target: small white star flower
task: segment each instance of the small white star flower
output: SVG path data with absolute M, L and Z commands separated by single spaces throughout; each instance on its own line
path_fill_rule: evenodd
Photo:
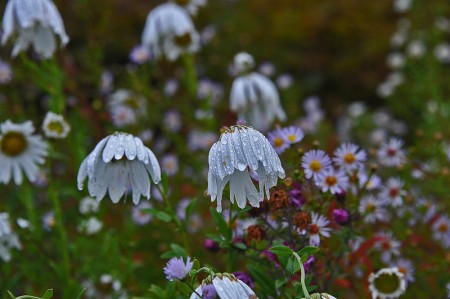
M 200 48 L 200 39 L 190 16 L 183 8 L 176 4 L 172 3 L 166 3 L 158 6 L 149 13 L 142 36 L 142 45 L 146 46 L 156 59 L 164 55 L 170 60 L 174 62 L 183 52 L 194 53 Z
M 66 137 L 70 131 L 70 126 L 67 122 L 62 115 L 59 115 L 52 112 L 47 112 L 47 113 L 43 122 L 42 127 L 43 130 L 45 135 L 49 138 L 62 139 Z
M 125 133 L 116 133 L 106 137 L 99 142 L 95 148 L 81 164 L 78 174 L 78 188 L 82 191 L 84 179 L 88 178 L 88 188 L 90 195 L 100 201 L 105 195 L 107 191 L 113 203 L 117 203 L 127 190 L 131 187 L 133 203 L 138 205 L 141 195 L 149 199 L 151 186 L 149 174 L 156 185 L 161 179 L 161 170 L 158 162 L 152 151 L 144 145 L 140 139 L 129 134 Z
M 363 167 L 363 164 L 367 157 L 367 156 L 364 150 L 360 150 L 356 144 L 347 143 L 343 143 L 339 148 L 335 150 L 334 155 L 333 161 L 343 170 L 348 171 L 354 170 Z
M 32 135 L 34 128 L 33 124 L 29 121 L 19 124 L 15 124 L 8 120 L 0 125 L 0 183 L 8 184 L 12 177 L 16 185 L 20 185 L 23 180 L 22 170 L 31 182 L 36 180 L 39 174 L 38 164 L 43 164 L 47 155 L 47 144 L 37 135 Z
M 339 193 L 344 191 L 348 188 L 349 184 L 349 179 L 343 171 L 337 171 L 332 168 L 328 168 L 319 174 L 317 182 L 319 187 L 322 189 L 322 192 L 326 192 L 329 191 L 333 194 Z
M 378 159 L 380 163 L 385 166 L 398 166 L 405 162 L 406 157 L 403 149 L 402 151 L 403 141 L 395 138 L 390 138 L 388 142 L 384 142 L 381 146 L 377 153 Z
M 371 195 L 368 195 L 361 200 L 359 206 L 358 211 L 362 214 L 364 218 L 364 222 L 369 223 L 374 223 L 377 221 L 385 221 L 388 217 L 387 212 L 384 201 L 381 200 Z
M 389 178 L 384 187 L 382 187 L 379 197 L 381 199 L 386 201 L 386 203 L 394 207 L 398 207 L 402 205 L 403 201 L 402 197 L 406 196 L 406 191 L 402 189 L 404 185 L 403 181 L 400 179 L 396 177 L 391 177 L 393 178 Z
M 302 166 L 304 169 L 306 178 L 309 179 L 313 178 L 317 182 L 319 178 L 319 174 L 321 174 L 327 168 L 331 167 L 331 160 L 325 152 L 321 150 L 311 150 L 306 152 L 302 159 Z
M 273 148 L 265 137 L 259 132 L 250 127 L 238 125 L 240 126 L 233 126 L 221 135 L 220 140 L 213 145 L 210 150 L 209 155 L 208 192 L 212 201 L 217 200 L 217 211 L 222 211 L 222 195 L 225 185 L 230 181 L 230 200 L 233 204 L 235 197 L 239 208 L 244 208 L 248 199 L 253 207 L 259 207 L 259 203 L 264 199 L 264 190 L 268 199 L 270 196 L 269 189 L 277 184 L 277 177 L 284 178 L 285 173 L 278 156 Z M 249 168 L 257 173 L 259 177 L 259 192 L 255 187 L 250 177 Z
M 6 6 L 3 18 L 3 27 L 4 31 L 2 39 L 2 45 L 15 33 L 19 34 L 11 55 L 16 56 L 21 52 L 27 50 L 32 43 L 35 52 L 41 55 L 45 58 L 50 58 L 55 51 L 56 47 L 55 35 L 60 36 L 62 47 L 68 43 L 69 39 L 65 31 L 63 21 L 54 3 L 50 0 L 9 0 Z

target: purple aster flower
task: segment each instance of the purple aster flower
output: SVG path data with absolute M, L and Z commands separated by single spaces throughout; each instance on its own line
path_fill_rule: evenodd
M 341 225 L 347 224 L 349 222 L 350 216 L 347 210 L 343 209 L 337 209 L 333 210 L 333 217 L 334 221 Z
M 215 288 L 213 284 L 209 284 L 202 287 L 202 299 L 212 299 L 216 298 L 217 294 Z
M 248 274 L 242 271 L 238 271 L 233 273 L 237 279 L 241 280 L 242 281 L 246 284 L 251 288 L 253 289 L 254 287 L 254 283 L 252 277 Z
M 182 257 L 177 258 L 175 257 L 171 259 L 170 259 L 163 270 L 166 275 L 166 278 L 170 281 L 177 280 L 183 280 L 192 268 L 194 263 L 190 261 L 190 257 L 187 257 L 186 263 L 185 264 Z
M 299 142 L 304 138 L 304 134 L 302 129 L 299 127 L 295 126 L 291 126 L 289 127 L 288 127 L 281 129 L 281 136 L 286 143 L 290 144 L 294 144 Z
M 140 45 L 136 45 L 131 51 L 129 57 L 131 62 L 135 63 L 136 64 L 143 64 L 149 61 L 151 56 L 150 53 L 150 52 L 147 47 Z
M 268 139 L 270 143 L 278 154 L 280 154 L 284 152 L 290 146 L 290 142 L 289 144 L 284 137 L 284 133 L 282 129 L 278 128 L 268 133 Z
M 302 159 L 302 166 L 305 172 L 305 177 L 309 179 L 313 178 L 316 182 L 318 179 L 318 175 L 331 166 L 331 160 L 325 152 L 321 150 L 311 150 L 306 152 Z

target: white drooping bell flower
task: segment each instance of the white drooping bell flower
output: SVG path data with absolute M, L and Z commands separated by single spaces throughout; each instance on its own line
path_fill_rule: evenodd
M 15 32 L 18 36 L 13 49 L 12 56 L 17 56 L 19 52 L 26 51 L 29 47 L 31 43 L 33 50 L 44 58 L 50 58 L 56 50 L 55 34 L 59 36 L 63 47 L 68 43 L 69 39 L 65 31 L 63 21 L 54 3 L 50 0 L 9 0 L 6 6 L 3 18 L 3 31 L 2 44 L 4 44 Z
M 208 193 L 213 201 L 217 199 L 217 211 L 222 211 L 222 195 L 225 185 L 230 181 L 230 200 L 233 204 L 235 198 L 240 209 L 244 208 L 248 200 L 253 207 L 259 207 L 259 203 L 264 200 L 264 192 L 269 199 L 269 189 L 277 184 L 278 177 L 285 178 L 285 172 L 278 156 L 266 137 L 256 130 L 248 126 L 236 125 L 226 130 L 215 144 L 211 148 L 209 154 Z M 257 173 L 259 178 L 259 192 L 250 178 L 249 169 Z
M 232 85 L 230 97 L 230 109 L 234 112 L 238 113 L 239 118 L 245 120 L 248 124 L 253 126 L 260 131 L 267 131 L 275 120 L 285 121 L 286 115 L 281 105 L 278 91 L 274 83 L 267 76 L 254 72 L 249 72 L 254 65 L 254 60 L 248 53 L 240 53 L 235 56 L 234 65 L 234 69 L 241 75 L 234 80 Z
M 157 7 L 150 12 L 147 18 L 146 24 L 142 36 L 142 45 L 148 47 L 150 51 L 155 58 L 166 56 L 168 60 L 173 61 L 177 59 L 181 54 L 186 52 L 191 53 L 198 51 L 200 44 L 200 39 L 197 31 L 188 12 L 176 4 L 172 3 L 165 3 Z
M 233 298 L 246 299 L 258 299 L 256 293 L 246 284 L 242 280 L 238 279 L 233 275 L 228 273 L 217 273 L 213 276 L 209 276 L 203 280 L 202 284 L 198 286 L 192 294 L 191 293 L 190 299 L 211 298 L 229 299 Z
M 100 201 L 106 195 L 107 190 L 113 203 L 117 203 L 127 190 L 131 190 L 132 194 L 133 203 L 137 205 L 139 203 L 141 195 L 150 200 L 150 188 L 151 184 L 149 174 L 156 185 L 161 181 L 161 173 L 160 166 L 155 156 L 151 150 L 145 146 L 139 138 L 127 133 L 115 133 L 106 137 L 99 142 L 95 148 L 81 164 L 78 174 L 78 188 L 82 191 L 84 181 L 87 176 L 89 195 Z

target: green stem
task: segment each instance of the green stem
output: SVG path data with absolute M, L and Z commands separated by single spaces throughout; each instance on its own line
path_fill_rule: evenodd
M 197 90 L 197 77 L 193 55 L 189 54 L 190 53 L 186 53 L 182 55 L 182 59 L 185 71 L 184 83 L 186 88 L 188 91 L 190 97 L 192 98 L 196 98 Z
M 233 217 L 232 212 L 233 205 L 231 203 L 230 206 L 229 211 L 228 228 L 230 232 L 229 235 L 231 236 L 229 241 L 230 243 L 230 247 L 227 251 L 227 263 L 226 268 L 227 266 L 227 272 L 231 273 L 235 267 L 236 258 L 235 257 L 235 253 L 232 245 L 233 241 L 233 224 L 235 220 Z
M 308 291 L 306 287 L 305 280 L 305 271 L 303 265 L 303 264 L 299 255 L 295 252 L 293 252 L 293 254 L 297 260 L 299 264 L 301 273 L 301 283 L 302 289 L 306 299 L 310 298 L 309 292 Z
M 59 199 L 57 193 L 56 188 L 54 188 L 54 183 L 50 183 L 49 190 L 49 195 L 53 204 L 55 220 L 55 225 L 58 231 L 60 239 L 60 246 L 62 258 L 62 267 L 64 272 L 63 275 L 64 275 L 63 279 L 64 285 L 62 289 L 63 293 L 63 298 L 70 298 L 70 291 L 70 261 L 68 247 L 68 241 L 63 221 L 63 216 L 61 207 Z

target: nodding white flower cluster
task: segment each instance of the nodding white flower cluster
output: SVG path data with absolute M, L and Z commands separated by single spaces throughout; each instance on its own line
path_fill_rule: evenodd
M 147 18 L 146 24 L 142 36 L 142 45 L 147 46 L 154 57 L 158 58 L 164 55 L 170 60 L 174 62 L 183 52 L 193 53 L 199 50 L 200 44 L 200 39 L 190 16 L 183 8 L 173 3 L 166 3 L 157 7 L 150 12 Z
M 65 31 L 63 21 L 54 3 L 50 0 L 9 0 L 6 6 L 3 18 L 3 27 L 4 31 L 2 39 L 2 45 L 15 33 L 19 34 L 11 55 L 16 56 L 21 52 L 27 50 L 31 43 L 36 53 L 40 54 L 44 58 L 50 58 L 56 50 L 55 34 L 59 36 L 61 40 L 61 44 L 64 46 L 68 43 L 69 39 Z
M 12 230 L 9 220 L 9 214 L 5 213 L 0 213 L 0 257 L 3 261 L 7 262 L 11 260 L 11 256 L 10 249 L 14 248 L 21 250 L 21 245 L 17 236 Z
M 196 15 L 198 11 L 198 8 L 206 5 L 207 1 L 208 0 L 171 0 L 171 2 L 173 2 L 177 4 L 185 9 L 192 15 Z
M 238 117 L 244 120 L 249 124 L 262 131 L 266 131 L 276 119 L 283 121 L 286 119 L 286 115 L 281 105 L 279 95 L 275 84 L 267 77 L 261 74 L 255 72 L 247 73 L 251 68 L 253 64 L 253 58 L 249 54 L 243 53 L 239 53 L 235 59 L 235 68 L 244 74 L 235 79 L 232 85 L 230 99 L 230 109 L 234 112 L 238 113 Z
M 395 267 L 391 268 L 384 268 L 380 270 L 376 273 L 372 273 L 369 277 L 369 290 L 371 291 L 373 299 L 392 299 L 400 297 L 404 293 L 406 289 L 406 282 L 402 273 Z
M 81 164 L 78 174 L 78 188 L 82 191 L 84 179 L 88 178 L 88 188 L 90 195 L 100 201 L 105 195 L 107 191 L 113 203 L 117 203 L 126 191 L 131 187 L 133 203 L 138 205 L 141 195 L 150 200 L 150 188 L 151 184 L 149 174 L 156 185 L 161 179 L 161 170 L 158 162 L 152 151 L 144 145 L 140 139 L 129 134 L 125 133 L 116 133 L 106 137 L 99 142 L 95 148 Z
M 235 198 L 239 207 L 244 208 L 248 199 L 251 205 L 255 207 L 259 207 L 259 203 L 264 200 L 264 190 L 268 199 L 270 196 L 269 189 L 277 184 L 277 177 L 284 178 L 285 172 L 278 156 L 268 140 L 259 132 L 250 127 L 238 125 L 233 126 L 222 134 L 219 140 L 211 148 L 209 154 L 208 191 L 212 201 L 217 200 L 217 211 L 221 212 L 222 208 L 221 202 L 223 190 L 226 184 L 230 181 L 230 199 L 233 204 Z M 259 177 L 259 193 L 250 179 L 249 168 L 257 173 Z
M 39 172 L 38 164 L 43 164 L 47 155 L 47 144 L 37 135 L 31 135 L 34 131 L 34 126 L 30 120 L 21 124 L 15 124 L 8 120 L 0 125 L 0 183 L 8 184 L 12 177 L 16 185 L 20 185 L 23 180 L 22 170 L 31 182 L 37 179 Z
M 66 137 L 70 131 L 71 127 L 70 126 L 67 122 L 62 115 L 59 115 L 52 112 L 47 112 L 47 113 L 43 122 L 42 127 L 43 130 L 45 134 L 48 138 L 62 139 Z
M 236 278 L 234 275 L 226 273 L 220 274 L 216 273 L 213 279 L 211 276 L 203 281 L 201 285 L 196 288 L 194 293 L 191 294 L 190 299 L 212 298 L 216 298 L 216 294 L 221 299 L 231 298 L 250 299 L 256 299 L 258 298 L 253 290 L 246 284 L 241 280 Z

